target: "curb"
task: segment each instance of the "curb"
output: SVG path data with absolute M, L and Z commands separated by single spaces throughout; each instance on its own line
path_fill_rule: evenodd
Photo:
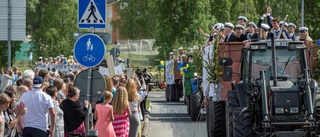
M 148 129 L 149 118 L 149 114 L 147 114 L 146 116 L 145 114 L 144 121 L 142 127 L 142 131 L 143 129 L 141 136 L 142 137 L 147 137 Z
M 151 101 L 150 103 L 150 107 L 151 108 L 147 109 L 147 112 L 144 117 L 144 121 L 142 125 L 142 132 L 141 137 L 147 137 L 149 125 L 150 113 L 150 109 L 152 108 Z

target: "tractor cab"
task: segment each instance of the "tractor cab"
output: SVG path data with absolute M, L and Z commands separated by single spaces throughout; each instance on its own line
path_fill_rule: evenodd
M 303 42 L 297 42 L 282 40 L 280 41 L 275 41 L 275 70 L 272 70 L 273 66 L 272 59 L 272 50 L 270 41 L 266 41 L 254 43 L 250 44 L 250 51 L 247 52 L 246 58 L 247 62 L 244 59 L 244 64 L 248 63 L 248 68 L 249 70 L 243 69 L 243 71 L 249 71 L 248 79 L 255 79 L 259 78 L 259 72 L 264 69 L 270 76 L 271 79 L 273 79 L 273 71 L 276 71 L 278 81 L 284 81 L 288 80 L 293 82 L 293 83 L 297 82 L 298 78 L 301 77 L 302 72 L 303 68 L 303 64 L 307 62 L 306 61 L 303 53 L 304 53 L 306 47 Z

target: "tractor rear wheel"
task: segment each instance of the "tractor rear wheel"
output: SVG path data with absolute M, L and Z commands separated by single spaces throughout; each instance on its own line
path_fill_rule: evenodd
M 201 105 L 201 97 L 199 92 L 198 92 L 196 93 L 192 95 L 191 94 L 190 109 L 190 116 L 193 122 L 194 121 L 198 121 L 200 117 L 198 116 L 202 114 L 198 114 L 200 113 Z
M 233 114 L 234 108 L 239 107 L 239 103 L 237 98 L 237 94 L 235 90 L 231 90 L 227 92 L 226 107 L 226 125 L 227 137 L 233 137 Z
M 226 105 L 224 101 L 215 102 L 211 101 L 209 103 L 209 110 L 207 113 L 207 115 L 209 115 L 208 119 L 206 119 L 210 121 L 207 124 L 207 128 L 209 132 L 209 133 L 208 137 L 226 137 L 226 133 L 225 110 L 225 105 Z
M 318 91 L 315 97 L 315 105 L 314 108 L 315 106 L 314 114 L 315 112 L 315 117 L 316 121 L 319 121 L 320 119 L 320 94 Z M 320 132 L 320 128 L 319 125 L 316 129 L 316 134 L 318 134 L 319 136 Z
M 250 111 L 242 108 L 240 107 L 236 108 L 235 108 L 233 112 L 233 133 L 235 137 L 252 137 L 253 134 L 251 122 L 251 118 Z

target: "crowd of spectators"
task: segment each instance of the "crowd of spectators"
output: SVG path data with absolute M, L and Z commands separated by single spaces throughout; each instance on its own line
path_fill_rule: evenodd
M 88 115 L 90 102 L 92 106 L 94 115 L 93 119 L 94 125 L 90 128 L 98 130 L 98 137 L 141 137 L 141 123 L 144 113 L 140 112 L 145 110 L 145 101 L 151 85 L 145 82 L 145 77 L 134 74 L 132 78 L 127 78 L 127 74 L 117 75 L 110 77 L 105 75 L 106 85 L 106 89 L 103 93 L 103 97 L 97 101 L 80 100 L 80 89 L 73 85 L 73 81 L 78 73 L 67 75 L 63 74 L 53 75 L 46 70 L 35 71 L 31 70 L 26 70 L 22 72 L 16 67 L 10 68 L 0 74 L 0 137 L 4 136 L 15 137 L 49 137 L 85 136 L 86 132 L 85 126 Z

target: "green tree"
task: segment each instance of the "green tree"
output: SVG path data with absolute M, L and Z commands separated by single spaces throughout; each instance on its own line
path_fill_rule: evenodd
M 27 19 L 28 30 L 32 35 L 34 42 L 34 46 L 32 50 L 34 53 L 35 58 L 42 56 L 47 57 L 61 55 L 59 54 L 69 55 L 73 54 L 72 52 L 74 41 L 72 37 L 73 33 L 77 31 L 77 0 L 56 0 L 52 1 L 38 0 L 28 0 L 27 9 Z
M 156 28 L 156 24 L 157 22 L 154 7 L 156 7 L 155 2 L 154 0 L 134 1 L 136 0 L 119 0 L 119 4 L 116 8 L 117 11 L 119 15 L 119 19 L 116 20 L 112 22 L 112 23 L 115 28 L 119 28 L 122 38 L 138 39 L 145 38 L 154 38 Z
M 318 33 L 320 30 L 319 21 L 320 23 L 320 17 L 319 19 L 320 13 L 320 1 L 315 1 L 305 0 L 305 7 L 304 5 L 305 12 L 304 10 L 305 15 L 304 26 L 308 27 L 309 29 L 309 34 L 313 40 L 316 40 L 320 38 L 320 34 Z
M 207 28 L 214 20 L 209 11 L 210 7 L 209 1 L 205 0 L 192 1 L 178 0 L 174 1 L 166 0 L 159 0 L 155 4 L 160 6 L 157 6 L 155 10 L 157 11 L 157 17 L 158 21 L 155 46 L 158 48 L 159 54 L 159 59 L 166 59 L 169 53 L 172 49 L 180 47 L 184 47 L 184 48 L 193 46 L 204 42 L 204 38 L 198 32 L 199 28 Z
M 7 56 L 8 54 L 8 49 L 7 51 L 8 45 L 7 47 L 8 43 L 7 41 L 0 41 L 0 56 L 1 54 L 0 61 L 0 68 L 6 68 L 7 66 L 8 60 Z M 14 66 L 12 65 L 14 62 L 15 52 L 20 50 L 20 47 L 21 41 L 12 41 L 11 44 L 11 66 Z

